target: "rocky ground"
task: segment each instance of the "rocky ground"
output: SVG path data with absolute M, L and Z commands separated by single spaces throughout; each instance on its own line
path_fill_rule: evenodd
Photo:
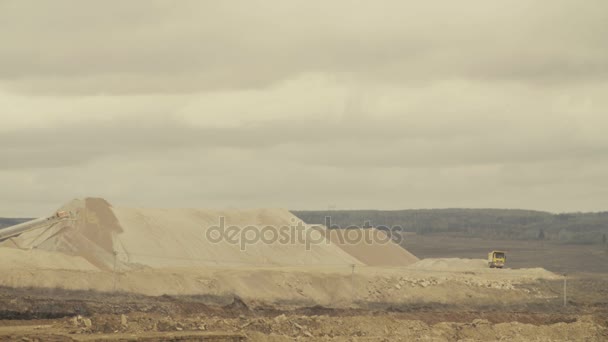
M 36 321 L 37 325 L 6 326 L 0 328 L 0 340 L 45 341 L 49 340 L 64 341 L 114 340 L 165 341 L 187 340 L 240 341 L 276 341 L 309 340 L 313 341 L 404 340 L 452 341 L 457 340 L 505 340 L 516 341 L 543 340 L 547 341 L 564 340 L 605 340 L 608 336 L 607 330 L 590 316 L 573 317 L 554 315 L 530 317 L 519 315 L 520 320 L 536 320 L 534 324 L 515 321 L 504 323 L 493 323 L 486 319 L 472 318 L 473 313 L 468 313 L 469 322 L 450 322 L 428 323 L 406 314 L 396 313 L 355 313 L 343 316 L 335 316 L 326 314 L 312 315 L 293 313 L 268 316 L 211 317 L 204 315 L 182 315 L 174 317 L 139 312 L 126 315 L 94 315 L 90 317 L 75 317 L 63 319 Z M 545 320 L 546 324 L 539 324 L 538 320 Z
M 549 299 L 528 303 L 489 305 L 476 303 L 446 304 L 427 302 L 394 305 L 384 302 L 357 303 L 350 308 L 334 308 L 319 306 L 301 307 L 285 304 L 272 305 L 248 302 L 236 298 L 205 296 L 149 296 L 120 293 L 105 293 L 90 291 L 79 291 L 0 288 L 0 341 L 246 341 L 286 341 L 299 340 L 322 341 L 391 341 L 395 340 L 448 341 L 483 341 L 494 340 L 517 341 L 572 341 L 576 340 L 601 341 L 608 339 L 608 300 L 606 282 L 602 277 L 590 276 L 570 279 L 571 295 L 566 307 L 558 301 Z M 558 294 L 563 283 L 558 280 L 544 280 L 536 283 L 514 285 L 519 289 L 537 292 L 551 298 L 550 294 Z

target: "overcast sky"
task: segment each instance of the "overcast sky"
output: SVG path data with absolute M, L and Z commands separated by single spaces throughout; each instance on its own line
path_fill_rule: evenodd
M 463 207 L 522 208 L 555 211 L 608 211 L 608 0 L 418 1 L 287 1 L 283 0 L 245 1 L 52 1 L 0 0 L 0 216 L 44 216 L 72 198 L 99 196 L 121 206 L 187 207 L 281 207 L 291 209 L 326 209 L 330 205 L 340 209 L 389 209 Z

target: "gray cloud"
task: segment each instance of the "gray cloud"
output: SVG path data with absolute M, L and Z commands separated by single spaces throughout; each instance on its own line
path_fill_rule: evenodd
M 450 3 L 387 1 L 381 4 L 354 1 L 339 1 L 322 4 L 298 4 L 279 1 L 202 2 L 181 0 L 179 5 L 161 1 L 131 1 L 109 5 L 105 2 L 59 1 L 48 3 L 21 1 L 5 1 L 0 4 L 0 78 L 9 90 L 44 94 L 89 94 L 176 93 L 241 88 L 256 88 L 295 78 L 302 73 L 331 73 L 340 79 L 407 84 L 445 79 L 468 79 L 551 83 L 605 81 L 608 74 L 608 50 L 603 42 L 608 33 L 608 4 L 600 0 L 577 3 L 570 1 L 513 1 L 507 5 L 475 0 L 466 4 Z
M 436 167 L 506 163 L 532 163 L 561 160 L 576 160 L 581 161 L 608 158 L 608 142 L 587 141 L 575 130 L 567 131 L 559 130 L 530 132 L 528 136 L 516 138 L 523 131 L 522 127 L 470 121 L 441 126 L 437 123 L 426 125 L 401 119 L 392 120 L 389 125 L 383 121 L 349 119 L 336 122 L 326 122 L 319 120 L 277 120 L 266 122 L 251 122 L 232 127 L 196 127 L 176 120 L 139 117 L 126 120 L 74 123 L 22 131 L 6 132 L 0 136 L 0 160 L 5 161 L 0 168 L 9 169 L 70 166 L 90 162 L 108 156 L 132 155 L 163 156 L 179 149 L 240 149 L 250 153 L 271 156 L 269 162 L 278 162 L 282 159 L 306 165 L 324 165 L 349 168 L 390 167 Z
M 608 139 L 607 135 L 608 81 L 608 2 L 601 0 L 578 1 L 558 0 L 493 2 L 478 0 L 464 2 L 370 1 L 291 2 L 283 1 L 24 1 L 0 0 L 0 189 L 0 216 L 43 215 L 71 197 L 102 196 L 117 204 L 142 206 L 277 207 L 313 209 L 335 204 L 340 208 L 507 207 L 553 210 L 604 210 L 608 194 Z

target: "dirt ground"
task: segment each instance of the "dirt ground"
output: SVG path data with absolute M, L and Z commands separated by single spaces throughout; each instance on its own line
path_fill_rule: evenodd
M 359 302 L 351 307 L 338 308 L 298 305 L 291 303 L 266 304 L 247 301 L 233 296 L 149 296 L 124 293 L 27 288 L 0 288 L 0 341 L 288 341 L 299 340 L 322 341 L 391 341 L 395 340 L 448 341 L 466 340 L 471 341 L 503 340 L 518 341 L 538 340 L 543 341 L 602 341 L 608 339 L 608 285 L 606 277 L 595 274 L 569 278 L 570 291 L 567 306 L 563 306 L 560 297 L 563 282 L 559 280 L 542 280 L 516 285 L 520 291 L 536 293 L 536 300 L 514 304 L 489 305 L 473 300 L 444 304 L 436 302 L 396 303 L 368 301 Z
M 520 341 L 608 341 L 608 275 L 599 273 L 577 273 L 568 275 L 566 306 L 563 301 L 563 277 L 539 268 L 523 269 L 489 269 L 482 259 L 425 259 L 408 267 L 263 267 L 144 269 L 126 272 L 113 272 L 70 269 L 49 270 L 30 268 L 0 268 L 0 341 L 288 341 L 299 340 L 322 341 L 480 341 L 497 340 Z

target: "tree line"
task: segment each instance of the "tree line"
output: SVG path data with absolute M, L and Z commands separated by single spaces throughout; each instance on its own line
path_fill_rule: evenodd
M 326 217 L 331 217 L 331 224 L 343 228 L 350 226 L 363 226 L 367 223 L 372 226 L 400 227 L 407 232 L 414 232 L 418 234 L 451 234 L 455 236 L 474 237 L 493 239 L 534 240 L 550 240 L 570 244 L 584 244 L 605 243 L 608 232 L 608 212 L 586 213 L 567 213 L 553 214 L 548 212 L 511 209 L 422 209 L 418 210 L 397 210 L 393 211 L 377 210 L 340 210 L 318 211 L 292 211 L 292 213 L 308 224 L 326 224 Z
M 0 218 L 0 229 L 8 227 L 21 223 L 31 220 L 32 219 L 20 218 Z

